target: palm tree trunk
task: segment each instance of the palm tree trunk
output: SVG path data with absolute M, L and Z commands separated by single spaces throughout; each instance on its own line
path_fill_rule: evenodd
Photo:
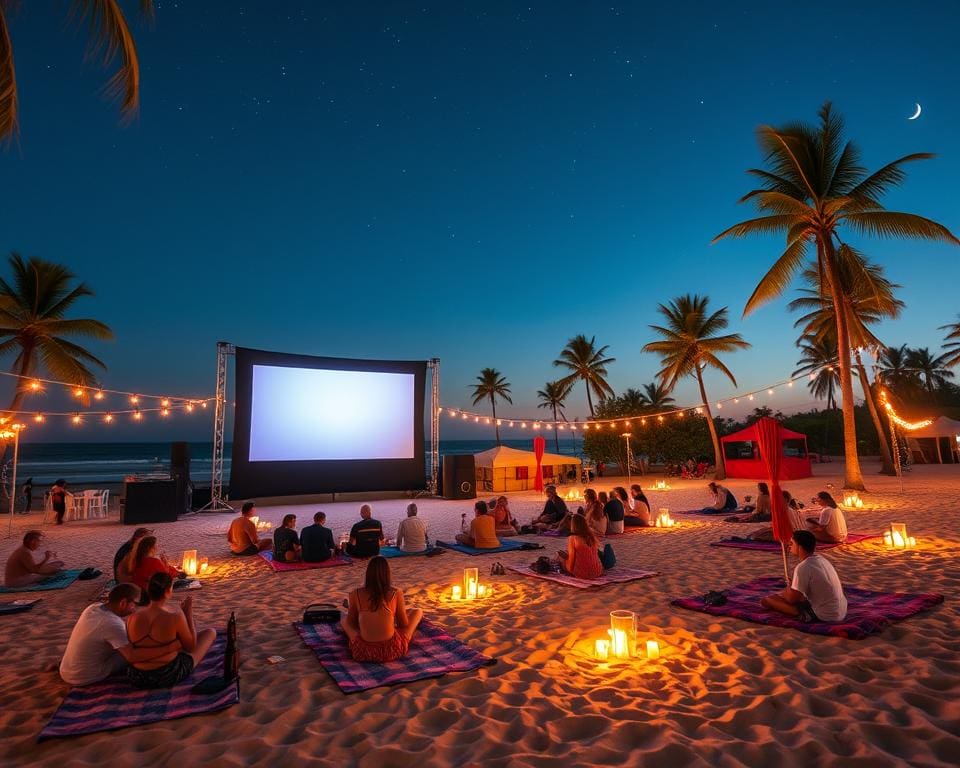
M 895 475 L 890 448 L 886 436 L 886 431 L 880 419 L 872 393 L 866 371 L 863 365 L 860 350 L 855 350 L 855 361 L 858 374 L 864 394 L 865 400 L 877 433 L 879 444 L 882 467 L 880 473 L 886 475 Z
M 842 304 L 844 294 L 836 263 L 835 252 L 830 233 L 818 238 L 818 255 L 826 270 L 836 321 L 844 434 L 845 472 L 844 488 L 861 491 L 865 490 L 857 449 L 854 403 L 847 317 Z
M 560 453 L 558 432 L 557 415 L 557 409 L 556 402 L 552 404 L 554 419 L 555 445 L 557 454 Z
M 493 419 L 494 424 L 495 428 L 496 439 L 496 443 L 498 446 L 501 444 L 499 432 L 499 426 L 497 423 L 496 411 L 495 406 L 495 398 L 493 394 L 490 395 L 492 409 Z
M 589 380 L 584 378 L 587 393 L 588 405 L 591 418 L 595 416 L 590 389 Z
M 702 378 L 702 372 L 698 363 L 695 369 L 703 406 L 706 412 L 708 426 L 713 444 L 715 455 L 715 472 L 714 479 L 719 480 L 725 480 L 725 466 L 719 440 L 713 419 L 711 410 L 709 406 Z

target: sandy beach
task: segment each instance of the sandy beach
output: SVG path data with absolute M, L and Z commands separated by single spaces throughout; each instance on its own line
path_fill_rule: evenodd
M 919 545 L 913 551 L 887 552 L 881 538 L 827 552 L 845 584 L 881 590 L 943 593 L 944 604 L 861 641 L 816 636 L 673 608 L 668 601 L 783 572 L 779 555 L 709 547 L 711 541 L 751 529 L 714 519 L 676 515 L 680 527 L 612 539 L 620 565 L 659 571 L 658 577 L 596 590 L 578 590 L 520 575 L 489 576 L 491 563 L 528 564 L 539 553 L 515 552 L 472 558 L 450 551 L 437 558 L 391 559 L 394 583 L 404 589 L 407 601 L 469 645 L 499 660 L 494 667 L 344 696 L 290 626 L 308 602 L 340 599 L 363 578 L 364 565 L 277 574 L 257 559 L 231 558 L 223 535 L 231 516 L 200 514 L 154 528 L 171 560 L 190 547 L 210 558 L 211 570 L 194 596 L 199 625 L 224 626 L 231 610 L 238 616 L 242 659 L 240 704 L 220 713 L 37 744 L 37 735 L 69 689 L 48 667 L 59 659 L 76 618 L 105 585 L 113 553 L 131 531 L 114 520 L 46 526 L 47 544 L 73 567 L 98 566 L 105 576 L 46 593 L 32 612 L 0 618 L 4 660 L 0 663 L 0 761 L 5 765 L 91 765 L 130 766 L 303 764 L 379 766 L 485 765 L 496 766 L 649 765 L 956 765 L 960 760 L 960 623 L 955 596 L 960 586 L 960 525 L 960 467 L 919 466 L 904 478 L 904 495 L 867 460 L 865 508 L 848 514 L 849 530 L 879 532 L 893 521 L 905 521 Z M 591 656 L 593 638 L 601 636 L 615 607 L 637 611 L 641 639 L 657 637 L 665 657 L 602 665 Z M 261 518 L 277 524 L 287 512 L 297 513 L 299 528 L 321 507 L 336 537 L 357 519 L 358 502 L 260 508 Z M 450 538 L 473 503 L 426 499 L 417 502 L 433 538 Z M 653 507 L 677 510 L 706 505 L 705 481 L 671 480 L 671 491 L 648 493 Z M 495 597 L 482 603 L 451 603 L 448 590 L 467 566 L 478 566 Z M 815 465 L 815 478 L 783 484 L 803 501 L 831 483 L 839 499 L 843 464 Z M 374 513 L 392 538 L 408 500 L 373 501 Z M 540 493 L 512 494 L 511 507 L 524 523 L 543 506 Z M 14 537 L 2 539 L 0 554 L 6 559 L 25 529 L 41 522 L 36 514 L 14 520 Z M 752 480 L 727 483 L 739 498 L 756 490 Z M 604 490 L 626 479 L 612 478 L 593 487 Z M 558 540 L 538 538 L 553 553 Z

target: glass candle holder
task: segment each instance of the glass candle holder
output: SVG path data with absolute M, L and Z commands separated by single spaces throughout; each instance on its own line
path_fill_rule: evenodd
M 636 615 L 633 611 L 619 610 L 610 612 L 610 621 L 611 653 L 615 658 L 624 659 L 634 656 L 636 644 Z
M 196 576 L 198 569 L 197 550 L 188 550 L 183 552 L 181 563 L 181 569 L 185 572 L 187 576 Z
M 478 568 L 465 568 L 463 572 L 463 594 L 465 599 L 474 599 L 478 596 L 479 574 Z
M 909 538 L 907 532 L 907 527 L 905 523 L 891 523 L 890 529 L 892 544 L 895 548 L 906 548 L 909 543 Z

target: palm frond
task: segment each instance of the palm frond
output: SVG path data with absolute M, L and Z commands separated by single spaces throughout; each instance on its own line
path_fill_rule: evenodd
M 912 153 L 887 164 L 865 178 L 847 192 L 847 196 L 853 198 L 864 198 L 875 200 L 887 192 L 891 187 L 898 186 L 906 180 L 906 171 L 901 167 L 907 163 L 935 158 L 934 153 Z
M 799 223 L 796 215 L 790 214 L 779 214 L 746 220 L 734 225 L 715 236 L 711 241 L 711 245 L 729 236 L 736 237 L 743 237 L 753 234 L 759 234 L 785 232 L 791 227 Z
M 13 48 L 3 7 L 0 7 L 0 140 L 15 136 L 17 131 L 18 96 Z
M 960 245 L 960 240 L 943 225 L 919 215 L 887 211 L 865 211 L 845 215 L 843 219 L 861 234 L 869 234 L 885 237 L 925 239 Z
M 801 266 L 806 254 L 807 240 L 800 238 L 792 241 L 756 287 L 745 305 L 743 315 L 746 316 L 764 304 L 782 294 L 789 284 L 796 272 Z

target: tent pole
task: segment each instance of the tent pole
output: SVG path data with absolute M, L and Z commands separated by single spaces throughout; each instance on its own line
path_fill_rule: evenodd
M 786 549 L 786 544 L 781 541 L 781 547 L 783 562 L 785 581 L 786 586 L 790 587 L 790 581 L 789 576 Z

